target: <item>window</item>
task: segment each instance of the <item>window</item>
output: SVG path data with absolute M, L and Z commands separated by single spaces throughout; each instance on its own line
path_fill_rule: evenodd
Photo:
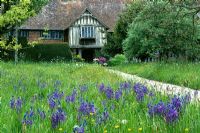
M 50 31 L 46 32 L 41 32 L 41 35 L 39 35 L 45 39 L 49 39 L 58 40 L 62 40 L 64 37 L 63 38 L 64 34 L 63 36 L 63 31 Z
M 93 26 L 85 26 L 81 27 L 81 38 L 95 38 L 95 27 Z
M 22 37 L 27 37 L 25 38 L 29 37 L 29 32 L 24 30 L 22 30 L 19 32 L 19 36 Z

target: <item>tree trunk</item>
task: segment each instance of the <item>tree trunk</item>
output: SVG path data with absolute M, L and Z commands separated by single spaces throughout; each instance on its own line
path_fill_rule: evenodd
M 15 66 L 18 62 L 18 50 L 15 50 Z
M 15 60 L 15 66 L 18 62 L 18 49 L 15 49 L 15 58 L 14 56 Z M 15 36 L 16 34 L 15 38 L 16 36 L 16 46 L 18 43 L 18 26 L 16 26 L 16 31 Z

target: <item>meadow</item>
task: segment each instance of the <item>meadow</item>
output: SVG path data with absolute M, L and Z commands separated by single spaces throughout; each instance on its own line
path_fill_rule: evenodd
M 163 82 L 177 85 L 187 87 L 198 90 L 200 89 L 200 63 L 159 63 L 153 62 L 151 63 L 140 63 L 126 64 L 120 65 L 113 67 L 114 69 L 122 71 L 127 73 L 132 74 L 149 79 Z
M 200 131 L 200 114 L 199 116 L 200 108 L 199 103 L 190 103 L 190 98 L 189 94 L 184 96 L 181 95 L 177 96 L 164 96 L 158 93 L 154 92 L 153 88 L 149 88 L 139 83 L 135 83 L 131 81 L 124 81 L 119 77 L 114 74 L 110 74 L 105 68 L 95 64 L 73 63 L 20 63 L 15 66 L 13 63 L 9 62 L 5 63 L 0 61 L 0 133 L 16 133 L 20 132 L 27 133 L 37 133 L 41 132 L 46 133 L 53 132 L 72 133 L 70 132 L 81 133 L 133 133 L 137 132 L 146 133 L 176 133 L 185 132 L 196 133 Z

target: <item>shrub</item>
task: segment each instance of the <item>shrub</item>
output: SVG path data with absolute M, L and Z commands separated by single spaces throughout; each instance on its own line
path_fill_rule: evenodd
M 86 60 L 84 59 L 79 55 L 73 54 L 72 60 L 75 62 L 84 62 Z
M 103 66 L 107 66 L 107 59 L 104 57 L 100 57 L 96 58 L 93 60 L 94 62 Z
M 125 55 L 119 54 L 118 53 L 115 57 L 110 59 L 108 63 L 109 65 L 114 66 L 124 64 L 126 62 L 126 58 Z
M 72 59 L 72 56 L 71 51 L 68 45 L 66 44 L 39 44 L 34 47 L 26 49 L 21 51 L 22 52 L 25 54 L 25 58 L 26 60 L 41 61 L 67 61 Z
M 104 57 L 106 57 L 104 56 L 111 58 L 109 57 L 114 57 L 115 55 L 119 53 L 123 53 L 122 48 L 122 44 L 120 43 L 116 43 L 116 39 L 117 40 L 113 34 L 111 33 L 107 33 L 107 42 L 104 46 L 102 50 Z

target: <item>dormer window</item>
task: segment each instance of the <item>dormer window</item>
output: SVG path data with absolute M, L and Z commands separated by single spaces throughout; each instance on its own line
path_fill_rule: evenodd
M 91 39 L 89 38 L 94 39 L 95 37 L 95 27 L 93 26 L 81 26 L 80 31 L 81 29 L 81 34 L 80 35 L 81 39 Z

